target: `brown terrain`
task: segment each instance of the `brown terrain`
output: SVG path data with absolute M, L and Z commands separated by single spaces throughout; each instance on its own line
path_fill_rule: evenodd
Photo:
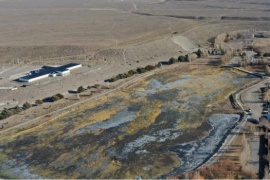
M 268 0 L 246 0 L 225 2 L 220 0 L 91 0 L 0 0 L 0 87 L 18 87 L 16 91 L 0 90 L 0 110 L 16 106 L 20 106 L 25 102 L 35 103 L 35 100 L 51 96 L 57 93 L 63 93 L 65 99 L 55 103 L 39 105 L 0 122 L 3 131 L 1 140 L 9 139 L 4 133 L 8 133 L 9 137 L 17 137 L 19 132 L 24 130 L 9 129 L 16 125 L 21 128 L 35 127 L 36 123 L 57 120 L 71 111 L 73 112 L 85 108 L 83 102 L 88 103 L 97 99 L 122 90 L 157 72 L 171 70 L 171 68 L 158 69 L 145 75 L 137 75 L 132 78 L 111 84 L 105 83 L 104 80 L 138 67 L 143 67 L 156 64 L 160 61 L 166 61 L 170 58 L 194 52 L 199 48 L 206 50 L 213 48 L 219 38 L 223 40 L 224 33 L 232 32 L 230 37 L 236 37 L 237 32 L 246 32 L 250 34 L 260 31 L 270 30 L 270 9 Z M 227 148 L 220 160 L 207 167 L 203 167 L 198 171 L 194 171 L 177 177 L 235 178 L 239 177 L 252 178 L 258 178 L 258 159 L 256 155 L 259 147 L 259 138 L 257 125 L 247 123 L 244 128 L 244 133 L 240 133 Z M 71 62 L 81 63 L 83 67 L 79 69 L 72 71 L 70 76 L 50 78 L 29 84 L 14 81 L 31 70 L 39 68 L 43 65 L 59 65 Z M 90 90 L 79 96 L 68 92 L 76 90 L 81 84 L 85 87 L 95 84 L 101 84 L 103 89 L 95 89 L 94 93 Z M 257 38 L 254 43 L 254 47 L 263 52 L 269 52 L 270 46 L 269 38 L 261 39 Z M 222 114 L 222 105 L 226 107 L 226 113 L 242 113 L 241 109 L 233 110 L 229 103 L 224 101 L 225 97 L 220 97 L 224 104 L 216 104 L 217 112 Z M 209 70 L 203 66 L 220 58 L 220 56 L 210 56 L 201 61 L 197 60 L 193 64 L 200 63 L 204 65 L 195 65 L 196 69 Z M 261 109 L 260 103 L 255 104 L 243 102 L 245 108 L 250 108 L 255 111 L 255 116 L 258 120 Z M 248 46 L 250 40 L 236 39 L 230 39 L 232 46 Z M 243 101 L 258 100 L 250 95 L 251 90 L 243 94 Z M 250 71 L 262 72 L 262 66 L 246 67 Z M 0 162 L 6 157 L 1 152 L 5 150 L 0 148 Z M 172 166 L 179 166 L 178 157 L 172 162 Z M 191 72 L 190 66 L 186 64 L 182 68 Z M 25 178 L 38 178 L 25 174 Z M 0 168 L 0 175 L 12 177 L 3 173 Z M 214 174 L 221 171 L 225 175 Z M 222 95 L 227 96 L 229 89 Z M 24 84 L 30 85 L 25 87 L 20 87 Z M 155 170 L 151 173 L 159 175 Z M 167 166 L 166 172 L 171 171 Z M 96 94 L 90 98 L 90 94 Z

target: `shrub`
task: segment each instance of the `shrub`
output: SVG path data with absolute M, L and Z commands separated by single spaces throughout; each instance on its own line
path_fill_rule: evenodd
M 63 99 L 65 97 L 61 94 L 59 93 L 55 95 L 60 99 Z
M 144 73 L 147 71 L 143 68 L 137 68 L 137 71 L 139 74 Z
M 60 99 L 57 95 L 53 95 L 51 98 L 53 102 L 58 101 Z
M 127 74 L 132 75 L 137 74 L 137 71 L 133 70 L 131 70 L 127 72 L 129 73 Z
M 32 105 L 30 103 L 26 102 L 23 104 L 23 108 L 26 109 L 28 109 L 32 107 Z
M 154 66 L 159 67 L 163 66 L 162 65 L 162 63 L 160 62 Z
M 111 82 L 114 82 L 118 80 L 116 77 L 112 77 L 114 78 L 111 78 Z
M 168 64 L 173 64 L 179 61 L 175 58 L 173 57 L 169 59 Z
M 86 90 L 81 86 L 79 88 L 78 86 L 77 92 L 80 93 Z
M 203 54 L 204 53 L 200 50 L 202 49 L 198 49 L 196 53 L 195 54 L 199 57 L 197 58 L 201 58 Z
M 127 73 L 126 73 L 123 75 L 127 78 L 131 76 L 133 75 L 131 75 Z
M 35 104 L 39 105 L 43 104 L 43 101 L 39 99 L 38 98 L 35 102 Z
M 150 71 L 155 69 L 157 67 L 150 65 L 148 65 L 144 68 L 148 71 Z
M 255 56 L 260 57 L 262 55 L 260 51 L 259 50 Z
M 18 106 L 14 107 L 13 109 L 17 115 L 19 113 L 24 110 L 20 107 Z
M 0 116 L 0 120 L 6 119 L 5 118 L 5 117 L 1 112 Z
M 5 117 L 3 118 L 7 118 L 13 115 L 12 111 L 9 109 L 4 108 L 4 109 L 1 114 Z
M 187 56 L 180 55 L 178 58 L 178 61 L 181 62 L 188 62 L 188 60 Z

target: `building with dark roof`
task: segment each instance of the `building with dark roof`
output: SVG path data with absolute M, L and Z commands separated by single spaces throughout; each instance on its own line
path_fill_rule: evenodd
M 41 69 L 30 71 L 27 76 L 22 76 L 24 77 L 19 78 L 19 81 L 26 82 L 31 82 L 39 80 L 50 76 L 54 76 L 59 75 L 57 76 L 62 76 L 70 74 L 70 70 L 81 67 L 83 65 L 75 63 L 71 63 L 69 64 L 63 65 L 58 67 L 46 66 L 41 67 Z

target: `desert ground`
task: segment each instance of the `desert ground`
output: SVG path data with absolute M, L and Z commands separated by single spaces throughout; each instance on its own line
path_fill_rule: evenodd
M 181 1 L 167 0 L 162 1 L 148 0 L 92 0 L 88 1 L 84 0 L 80 0 L 76 1 L 68 0 L 47 1 L 41 0 L 36 1 L 32 0 L 2 0 L 0 3 L 0 48 L 1 62 L 6 63 L 11 63 L 18 58 L 21 62 L 25 63 L 40 59 L 45 60 L 48 64 L 48 58 L 53 58 L 52 61 L 75 57 L 79 57 L 90 61 L 104 59 L 118 61 L 122 61 L 124 52 L 128 62 L 132 64 L 136 61 L 145 61 L 154 58 L 170 57 L 177 54 L 180 49 L 175 43 L 171 41 L 171 36 L 183 35 L 191 39 L 195 44 L 204 45 L 211 42 L 215 36 L 224 32 L 244 29 L 265 30 L 269 29 L 269 21 L 270 11 L 267 7 L 268 1 L 266 0 L 257 1 L 249 0 L 224 2 L 220 0 L 211 1 L 207 0 L 195 1 Z
M 103 80 L 136 68 L 156 64 L 161 61 L 166 61 L 170 58 L 194 52 L 199 48 L 204 49 L 213 48 L 217 36 L 223 33 L 246 31 L 250 33 L 269 30 L 270 26 L 270 3 L 266 0 L 246 0 L 225 2 L 220 0 L 92 0 L 0 0 L 0 105 L 0 110 L 14 106 L 20 106 L 25 102 L 35 103 L 35 100 L 49 97 L 57 93 L 62 93 L 66 99 L 48 106 L 46 103 L 0 122 L 0 126 L 6 125 L 8 120 L 16 124 L 64 107 L 81 100 L 71 100 L 74 95 L 68 92 L 76 90 L 81 84 L 85 87 L 97 84 L 108 86 Z M 208 152 L 214 153 L 225 135 L 241 119 L 240 112 L 235 110 L 226 102 L 228 94 L 256 80 L 249 76 L 202 65 L 183 64 L 175 69 L 170 68 L 164 74 L 156 70 L 155 75 L 141 77 L 139 84 L 114 91 L 110 94 L 89 101 L 85 106 L 69 109 L 65 115 L 55 118 L 49 116 L 44 119 L 49 121 L 39 126 L 27 129 L 14 130 L 7 135 L 1 134 L 0 155 L 0 176 L 7 177 L 38 178 L 66 178 L 67 173 L 74 178 L 119 178 L 123 177 L 132 178 L 142 177 L 153 178 L 174 176 L 197 167 L 210 157 L 202 153 Z M 43 65 L 61 65 L 71 62 L 81 63 L 83 67 L 73 71 L 70 76 L 49 78 L 29 84 L 15 81 L 31 70 L 39 68 Z M 270 48 L 269 39 L 256 39 L 255 45 L 266 53 Z M 215 55 L 193 62 L 200 63 L 218 59 L 221 56 Z M 1 89 L 8 87 L 18 87 L 13 91 Z M 101 145 L 94 136 L 103 137 Z M 191 103 L 186 103 L 185 98 L 189 102 L 193 102 L 196 106 L 189 107 Z M 188 157 L 191 153 L 198 161 Z M 72 142 L 77 142 L 77 148 L 73 147 Z M 199 146 L 205 152 L 197 152 Z M 55 152 L 53 156 L 49 156 L 50 152 Z M 178 111 L 171 116 L 167 114 Z M 85 143 L 90 136 L 89 144 Z M 177 98 L 176 102 L 169 98 Z M 142 119 L 148 120 L 142 124 Z M 147 156 L 150 151 L 153 156 Z M 164 118 L 171 121 L 163 121 Z M 65 141 L 69 144 L 61 143 Z M 15 167 L 9 171 L 10 167 Z
M 82 85 L 90 85 L 103 82 L 103 80 L 123 72 L 150 64 L 154 65 L 159 61 L 164 60 L 194 51 L 197 47 L 207 47 L 212 45 L 216 36 L 222 33 L 233 31 L 246 30 L 254 31 L 259 30 L 268 30 L 270 26 L 268 19 L 270 12 L 266 7 L 267 1 L 256 2 L 251 0 L 238 2 L 208 1 L 159 1 L 127 0 L 123 1 L 117 0 L 105 1 L 101 0 L 81 1 L 62 0 L 52 1 L 41 0 L 35 1 L 28 0 L 20 1 L 13 0 L 7 1 L 2 0 L 0 4 L 1 11 L 0 22 L 0 67 L 1 87 L 20 87 L 21 83 L 12 82 L 33 68 L 38 68 L 44 65 L 59 65 L 71 62 L 83 63 L 84 68 L 67 78 L 44 80 L 37 86 L 32 84 L 32 88 L 19 88 L 19 92 L 10 92 L 1 91 L 1 110 L 7 103 L 20 105 L 27 101 L 31 103 L 38 99 L 58 93 L 65 93 L 69 90 L 73 90 Z

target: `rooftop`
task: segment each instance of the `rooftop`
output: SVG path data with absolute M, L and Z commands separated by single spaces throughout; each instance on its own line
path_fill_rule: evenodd
M 57 67 L 47 66 L 42 66 L 41 69 L 30 71 L 31 74 L 30 74 L 26 76 L 21 77 L 20 79 L 31 79 L 39 77 L 44 75 L 48 75 L 54 72 L 61 72 L 69 70 L 69 68 L 71 68 L 79 65 L 81 64 L 75 63 L 71 63 Z

